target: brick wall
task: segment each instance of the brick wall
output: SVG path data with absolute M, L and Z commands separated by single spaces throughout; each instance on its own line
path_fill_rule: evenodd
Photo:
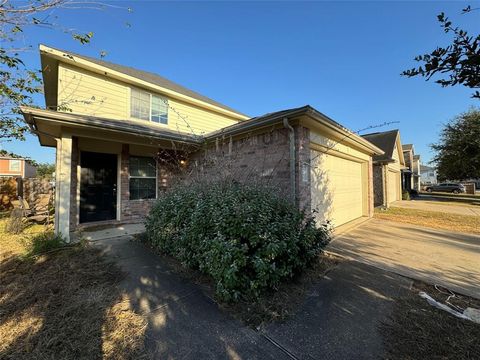
M 291 197 L 289 147 L 289 137 L 288 130 L 284 128 L 273 128 L 259 134 L 254 134 L 238 139 L 233 139 L 229 137 L 220 138 L 206 148 L 198 150 L 189 156 L 187 175 L 182 181 L 212 181 L 222 179 L 231 179 L 245 183 L 260 183 L 278 190 L 285 197 Z
M 373 186 L 374 206 L 382 206 L 384 203 L 383 182 L 383 165 L 373 165 Z
M 310 168 L 311 164 L 310 149 L 310 129 L 299 126 L 298 125 L 295 129 L 296 162 L 296 181 L 297 203 L 300 209 L 303 209 L 309 211 L 311 208 L 311 170 Z

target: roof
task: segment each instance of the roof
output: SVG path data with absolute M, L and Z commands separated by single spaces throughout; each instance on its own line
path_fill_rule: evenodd
M 434 167 L 423 165 L 421 163 L 420 167 L 420 171 L 433 171 L 437 169 Z
M 372 133 L 363 135 L 361 136 L 384 151 L 384 155 L 375 155 L 373 158 L 374 161 L 388 161 L 393 159 L 393 153 L 397 139 L 399 131 L 398 129 L 389 131 Z
M 138 79 L 167 89 L 175 92 L 209 104 L 240 115 L 247 116 L 238 111 L 218 102 L 196 92 L 174 82 L 166 78 L 154 73 L 141 70 L 131 67 L 121 65 L 99 59 L 52 47 L 47 47 L 49 48 L 64 53 L 73 57 L 77 57 L 89 62 Z
M 420 155 L 416 154 L 418 155 L 414 155 L 413 158 L 415 160 L 419 160 L 420 159 Z
M 413 144 L 405 144 L 403 145 L 402 146 L 402 150 L 405 151 L 409 151 L 413 149 Z
M 210 133 L 206 135 L 207 139 L 215 138 L 217 136 L 226 136 L 239 134 L 266 126 L 281 122 L 286 118 L 290 118 L 306 115 L 312 118 L 316 121 L 333 129 L 338 132 L 343 136 L 341 141 L 350 141 L 367 148 L 375 154 L 383 154 L 383 150 L 363 138 L 309 105 L 306 105 L 301 107 L 288 109 L 270 113 L 261 116 L 255 117 L 245 121 L 240 122 Z
M 27 107 L 22 107 L 21 110 L 29 126 L 33 128 L 33 133 L 37 132 L 36 129 L 35 119 L 41 119 L 60 124 L 63 126 L 74 125 L 88 126 L 95 129 L 120 132 L 143 136 L 147 138 L 163 140 L 170 140 L 188 143 L 199 143 L 201 138 L 193 135 L 166 129 L 159 130 L 147 125 L 142 124 L 131 120 L 123 120 L 121 121 L 98 117 L 75 114 L 50 110 L 46 110 Z
M 250 119 L 207 134 L 203 136 L 194 136 L 176 131 L 164 129 L 160 130 L 156 128 L 133 121 L 125 120 L 120 121 L 91 116 L 79 115 L 49 110 L 45 110 L 28 107 L 22 107 L 21 110 L 28 124 L 32 127 L 34 132 L 38 135 L 49 135 L 39 133 L 36 128 L 36 120 L 42 120 L 57 124 L 57 126 L 87 126 L 103 130 L 130 133 L 137 135 L 146 136 L 157 139 L 179 141 L 187 143 L 199 143 L 205 140 L 212 140 L 219 136 L 240 134 L 245 133 L 251 130 L 257 130 L 263 127 L 283 122 L 285 118 L 291 118 L 306 115 L 315 121 L 337 131 L 342 137 L 342 141 L 354 143 L 358 146 L 368 149 L 372 154 L 383 154 L 383 150 L 344 127 L 308 105 L 302 107 L 279 111 Z

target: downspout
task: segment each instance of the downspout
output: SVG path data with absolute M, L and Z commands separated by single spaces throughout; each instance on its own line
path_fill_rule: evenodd
M 283 123 L 284 127 L 288 129 L 289 133 L 289 143 L 290 165 L 290 173 L 291 193 L 292 201 L 296 204 L 296 172 L 295 165 L 296 161 L 295 156 L 296 156 L 295 145 L 295 134 L 294 129 L 289 123 L 287 117 L 283 118 Z

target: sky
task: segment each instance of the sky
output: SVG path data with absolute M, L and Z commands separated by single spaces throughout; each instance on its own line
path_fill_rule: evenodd
M 442 11 L 463 28 L 478 34 L 480 11 L 462 15 L 460 10 L 470 3 L 436 1 L 422 2 L 364 1 L 310 2 L 199 2 L 115 1 L 105 10 L 83 9 L 59 9 L 49 18 L 67 27 L 94 34 L 91 44 L 82 45 L 72 40 L 70 35 L 58 30 L 40 29 L 26 29 L 23 41 L 25 45 L 33 45 L 34 49 L 22 55 L 28 67 L 40 69 L 38 47 L 40 43 L 98 58 L 101 51 L 106 51 L 105 60 L 154 72 L 253 117 L 271 112 L 309 104 L 353 131 L 389 122 L 395 123 L 360 133 L 400 129 L 402 143 L 413 143 L 424 164 L 434 156 L 428 145 L 437 141 L 442 125 L 456 115 L 478 105 L 478 101 L 471 98 L 471 90 L 462 87 L 444 88 L 420 78 L 409 79 L 399 75 L 402 71 L 415 66 L 414 57 L 449 43 L 450 37 L 441 30 L 436 17 Z M 1 142 L 0 147 L 42 162 L 54 162 L 54 149 L 39 146 L 37 137 L 29 136 L 26 142 Z M 39 95 L 36 100 L 40 106 L 44 106 L 43 98 Z

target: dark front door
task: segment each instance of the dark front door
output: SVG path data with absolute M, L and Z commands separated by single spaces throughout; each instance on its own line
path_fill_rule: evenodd
M 80 223 L 108 220 L 116 219 L 117 193 L 116 195 L 117 181 L 117 155 L 89 152 L 81 152 L 81 159 L 80 163 L 81 169 L 80 200 Z

